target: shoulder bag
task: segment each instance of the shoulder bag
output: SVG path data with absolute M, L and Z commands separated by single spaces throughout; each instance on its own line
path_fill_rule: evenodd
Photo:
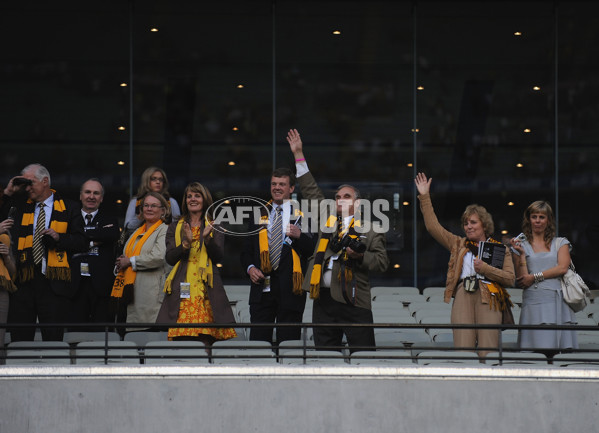
M 582 311 L 588 304 L 590 295 L 590 291 L 583 279 L 576 273 L 573 262 L 571 262 L 569 268 L 560 280 L 564 300 L 574 312 Z

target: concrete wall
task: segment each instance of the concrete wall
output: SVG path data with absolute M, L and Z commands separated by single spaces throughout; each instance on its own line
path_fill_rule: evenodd
M 405 367 L 401 368 L 280 366 L 270 367 L 149 367 L 6 367 L 0 367 L 0 433 L 152 432 L 244 432 L 277 433 L 340 432 L 344 433 L 385 432 L 491 432 L 495 433 L 508 432 L 593 432 L 598 430 L 599 410 L 599 370 L 572 370 L 556 368 L 523 369 L 492 367 Z

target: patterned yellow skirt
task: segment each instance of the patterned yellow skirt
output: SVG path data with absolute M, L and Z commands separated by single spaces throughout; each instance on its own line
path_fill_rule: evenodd
M 179 314 L 177 323 L 213 323 L 213 315 L 210 303 L 207 299 L 201 296 L 193 296 L 189 299 L 181 299 Z M 170 328 L 168 332 L 169 339 L 176 337 L 195 337 L 201 334 L 209 335 L 218 340 L 225 340 L 238 336 L 233 328 L 199 328 Z

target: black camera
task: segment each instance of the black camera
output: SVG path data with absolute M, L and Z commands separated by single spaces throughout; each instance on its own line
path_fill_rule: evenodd
M 32 180 L 22 177 L 18 177 L 14 179 L 13 180 L 12 182 L 14 186 L 20 186 L 22 185 L 27 186 L 31 186 L 32 184 Z
M 366 245 L 362 243 L 359 239 L 349 236 L 344 236 L 338 243 L 337 247 L 339 250 L 349 248 L 358 253 L 364 253 L 366 250 Z

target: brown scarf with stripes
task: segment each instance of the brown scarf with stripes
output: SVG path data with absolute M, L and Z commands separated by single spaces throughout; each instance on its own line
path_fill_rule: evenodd
M 21 222 L 18 231 L 18 241 L 17 245 L 18 259 L 18 268 L 16 280 L 21 283 L 27 282 L 33 279 L 34 271 L 33 248 L 33 235 L 35 220 L 34 216 L 35 208 L 35 203 L 31 199 L 27 200 Z M 71 272 L 65 250 L 49 249 L 47 252 L 46 278 L 52 280 L 71 281 Z M 68 219 L 67 210 L 64 202 L 53 189 L 54 199 L 52 213 L 49 227 L 53 229 L 56 233 L 63 234 L 68 232 Z

